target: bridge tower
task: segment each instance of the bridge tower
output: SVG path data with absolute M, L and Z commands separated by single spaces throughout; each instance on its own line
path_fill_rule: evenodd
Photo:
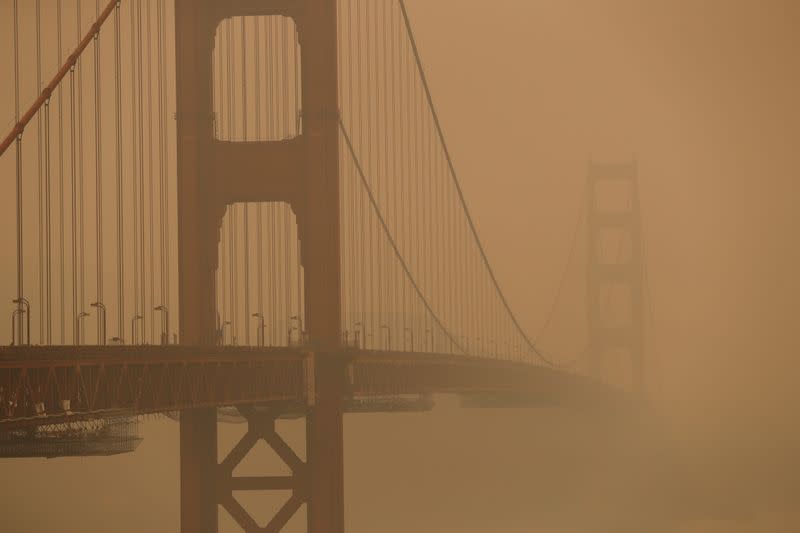
M 587 368 L 589 375 L 603 380 L 614 381 L 623 377 L 610 375 L 610 364 L 613 356 L 629 358 L 630 364 L 629 384 L 634 392 L 642 394 L 644 385 L 644 315 L 642 233 L 636 164 L 589 164 L 587 191 L 588 250 L 587 263 L 587 302 L 589 341 L 587 353 Z
M 261 530 L 233 498 L 231 490 L 265 490 L 291 487 L 293 496 L 263 531 L 279 531 L 303 502 L 307 504 L 308 528 L 311 533 L 340 533 L 344 530 L 343 503 L 343 405 L 345 370 L 336 354 L 340 347 L 340 277 L 338 141 L 338 85 L 336 0 L 175 0 L 176 58 L 180 334 L 183 344 L 201 347 L 215 345 L 215 278 L 219 233 L 226 206 L 236 202 L 288 202 L 297 217 L 305 279 L 305 327 L 311 343 L 314 384 L 307 419 L 307 461 L 303 465 L 274 431 L 274 416 L 242 408 L 251 429 L 221 465 L 217 461 L 217 419 L 214 407 L 182 412 L 180 426 L 181 528 L 184 533 L 216 533 L 219 504 L 226 508 L 246 531 Z M 214 138 L 212 56 L 217 28 L 224 19 L 243 16 L 281 16 L 293 19 L 301 50 L 302 134 L 291 140 L 256 142 L 223 142 Z M 292 479 L 231 477 L 232 466 L 262 437 L 293 469 Z

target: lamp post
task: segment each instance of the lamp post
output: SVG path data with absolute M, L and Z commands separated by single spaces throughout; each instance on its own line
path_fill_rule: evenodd
M 17 318 L 23 311 L 19 308 L 12 310 L 11 317 L 12 339 L 11 345 L 13 346 L 17 345 L 17 341 L 16 337 L 18 332 L 17 327 Z
M 169 345 L 169 312 L 165 305 L 159 305 L 154 308 L 154 311 L 159 311 L 163 312 L 164 316 L 164 320 L 162 323 L 162 328 L 161 345 Z
M 381 329 L 385 329 L 387 333 L 387 351 L 391 351 L 391 330 L 389 326 L 387 325 L 381 325 L 380 327 Z
M 362 330 L 354 329 L 354 332 L 356 348 L 359 349 L 361 348 L 361 338 L 364 337 L 364 328 L 362 322 L 358 321 L 354 323 L 354 328 L 360 328 Z
M 98 341 L 97 341 L 99 345 L 106 345 L 106 308 L 104 304 L 100 302 L 94 302 L 89 305 L 97 309 L 98 327 Z
M 263 347 L 264 345 L 264 340 L 265 320 L 263 314 L 259 312 L 252 314 L 252 317 L 259 319 L 259 326 L 258 330 L 257 339 L 258 346 Z
M 300 343 L 300 339 L 299 341 L 300 334 L 298 328 L 295 326 L 290 326 L 287 331 L 287 345 L 290 346 L 292 345 L 292 331 L 298 331 L 298 346 Z
M 135 345 L 136 343 L 135 329 L 136 321 L 139 320 L 143 319 L 143 315 L 136 315 L 132 318 L 131 323 L 131 341 L 132 345 Z
M 26 332 L 24 337 L 26 337 L 28 342 L 24 342 L 23 337 L 23 333 L 21 325 L 21 319 L 18 327 L 20 336 L 20 345 L 26 344 L 30 346 L 30 303 L 26 298 L 22 297 L 13 300 L 13 303 L 18 305 L 18 310 L 20 315 L 23 314 L 26 316 Z
M 227 326 L 231 326 L 231 321 L 224 321 L 220 329 L 220 344 L 223 345 L 225 344 L 225 327 Z
M 83 318 L 90 316 L 88 312 L 81 311 L 76 318 L 77 322 L 76 326 L 77 334 L 76 345 L 81 345 L 83 342 L 83 335 L 82 322 Z
M 304 333 L 302 320 L 302 316 L 298 314 L 290 317 L 290 320 L 294 320 L 297 321 L 297 325 L 298 337 L 299 344 L 303 344 L 304 340 Z

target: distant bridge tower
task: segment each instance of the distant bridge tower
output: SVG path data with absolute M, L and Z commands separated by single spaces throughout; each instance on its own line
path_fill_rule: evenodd
M 644 318 L 642 233 L 636 164 L 590 164 L 588 172 L 587 201 L 588 216 L 587 303 L 589 340 L 586 365 L 590 375 L 605 381 L 627 383 L 634 392 L 642 394 L 644 386 Z M 622 370 L 627 366 L 631 374 L 625 375 Z M 626 358 L 630 366 L 624 364 Z
M 306 463 L 301 462 L 274 431 L 274 417 L 279 414 L 242 409 L 251 430 L 222 464 L 217 463 L 217 419 L 215 407 L 182 411 L 180 424 L 181 530 L 186 533 L 217 533 L 218 506 L 222 505 L 246 531 L 279 531 L 304 502 L 307 506 L 310 533 L 342 533 L 344 528 L 343 505 L 343 411 L 345 370 L 336 353 L 340 348 L 339 154 L 337 25 L 336 0 L 176 0 L 175 4 L 180 331 L 182 343 L 194 346 L 212 346 L 216 343 L 215 286 L 219 233 L 226 206 L 238 202 L 288 202 L 297 217 L 305 279 L 305 328 L 314 352 L 310 359 L 314 374 L 308 418 Z M 260 142 L 226 142 L 214 139 L 213 79 L 212 58 L 219 24 L 227 18 L 250 16 L 281 16 L 293 19 L 301 53 L 302 134 L 292 139 Z M 293 470 L 291 478 L 232 478 L 232 469 L 259 439 L 264 439 Z M 291 488 L 292 497 L 266 528 L 260 529 L 234 498 L 232 490 L 266 490 Z

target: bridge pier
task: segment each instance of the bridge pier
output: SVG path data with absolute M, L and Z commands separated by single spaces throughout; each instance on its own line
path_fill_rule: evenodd
M 180 418 L 180 462 L 181 510 L 180 515 L 182 532 L 217 533 L 218 512 L 216 488 L 217 462 L 217 413 L 215 407 L 182 411 Z
M 218 532 L 218 509 L 222 506 L 246 533 L 278 533 L 305 503 L 307 508 L 307 529 L 309 533 L 344 533 L 344 507 L 343 418 L 346 389 L 346 364 L 334 354 L 315 355 L 313 384 L 306 419 L 306 461 L 302 460 L 275 430 L 276 419 L 282 414 L 281 409 L 264 406 L 243 405 L 238 408 L 249 424 L 247 432 L 222 461 L 217 463 L 217 413 L 215 407 L 182 411 L 180 420 L 181 528 L 183 532 L 214 533 Z M 263 440 L 290 469 L 291 476 L 236 477 L 232 472 L 259 440 Z M 291 496 L 265 526 L 261 527 L 234 496 L 233 491 L 261 491 L 265 490 L 291 490 Z
M 315 369 L 316 402 L 308 416 L 306 429 L 308 461 L 311 469 L 311 475 L 309 480 L 308 529 L 309 533 L 344 533 L 344 458 L 343 423 L 345 382 L 345 368 L 342 362 L 337 358 L 323 356 L 318 359 Z

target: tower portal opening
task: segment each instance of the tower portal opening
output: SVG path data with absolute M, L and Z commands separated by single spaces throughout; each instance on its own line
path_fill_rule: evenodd
M 216 28 L 212 61 L 213 69 L 214 136 L 219 141 L 278 141 L 298 137 L 302 131 L 301 100 L 301 55 L 297 29 L 293 19 L 286 16 L 250 16 L 225 18 Z

